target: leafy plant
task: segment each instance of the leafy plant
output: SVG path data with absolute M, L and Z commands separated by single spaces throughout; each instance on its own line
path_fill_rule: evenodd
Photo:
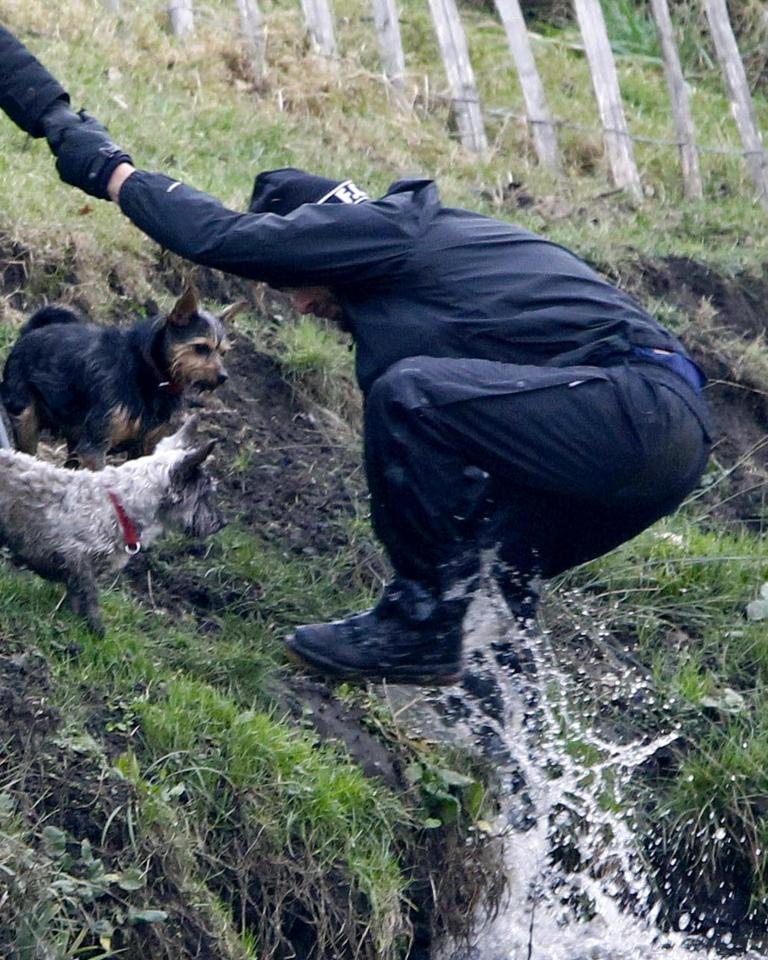
M 435 828 L 455 823 L 463 815 L 467 816 L 470 823 L 474 825 L 480 820 L 486 793 L 485 788 L 482 783 L 472 777 L 454 770 L 437 766 L 427 762 L 413 762 L 406 768 L 405 775 L 410 784 L 418 788 L 427 817 L 422 824 L 427 828 Z

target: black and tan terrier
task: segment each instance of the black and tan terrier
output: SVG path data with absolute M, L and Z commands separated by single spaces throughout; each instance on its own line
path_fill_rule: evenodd
M 189 285 L 168 314 L 144 321 L 125 329 L 86 323 L 67 307 L 47 306 L 36 312 L 24 327 L 5 364 L 0 394 L 10 417 L 18 450 L 35 455 L 41 430 L 66 439 L 69 454 L 67 465 L 103 469 L 107 452 L 125 451 L 130 458 L 151 453 L 159 440 L 170 432 L 170 419 L 179 408 L 187 386 L 211 390 L 228 380 L 222 357 L 227 348 L 223 323 L 243 305 L 235 304 L 218 317 L 200 308 L 195 288 Z

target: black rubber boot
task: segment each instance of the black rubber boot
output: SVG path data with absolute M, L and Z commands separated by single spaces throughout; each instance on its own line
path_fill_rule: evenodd
M 471 595 L 474 579 L 461 583 L 454 579 L 440 591 L 434 591 L 414 581 L 398 579 L 386 587 L 380 602 L 370 610 L 335 622 L 301 626 L 287 639 L 288 655 L 302 665 L 334 678 L 392 682 L 401 684 L 442 685 L 455 683 L 460 679 L 462 668 L 462 623 Z

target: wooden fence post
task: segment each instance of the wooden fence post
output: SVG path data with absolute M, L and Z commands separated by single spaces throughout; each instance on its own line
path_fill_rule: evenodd
M 168 9 L 173 32 L 176 37 L 181 38 L 195 32 L 193 5 L 192 0 L 169 0 Z
M 685 196 L 690 199 L 700 199 L 704 196 L 700 173 L 698 154 L 695 142 L 695 134 L 687 89 L 679 57 L 667 0 L 650 0 L 661 44 L 665 75 L 671 102 L 674 127 L 679 141 L 684 191 Z
M 262 81 L 266 74 L 265 34 L 262 15 L 257 0 L 237 0 L 237 4 L 242 32 L 246 49 L 250 60 L 254 75 L 257 81 Z
M 552 120 L 543 86 L 534 58 L 523 14 L 518 0 L 495 0 L 507 37 L 509 48 L 515 62 L 522 90 L 535 148 L 540 164 L 556 172 L 562 169 L 555 128 Z
M 574 0 L 580 30 L 590 67 L 593 85 L 601 117 L 605 145 L 615 184 L 637 198 L 642 197 L 642 187 L 625 118 L 616 69 L 599 0 Z
M 308 32 L 313 46 L 318 52 L 327 57 L 335 57 L 337 53 L 337 46 L 335 34 L 334 19 L 329 0 L 301 0 L 303 10 Z
M 394 92 L 396 100 L 400 106 L 406 106 L 405 91 L 405 62 L 397 10 L 395 0 L 372 0 L 375 26 L 377 33 L 385 75 Z
M 704 6 L 718 57 L 725 79 L 733 115 L 741 136 L 748 170 L 756 185 L 758 198 L 764 207 L 768 208 L 768 159 L 757 124 L 753 103 L 744 68 L 730 21 L 725 0 L 704 0 Z
M 488 146 L 473 70 L 470 63 L 466 37 L 459 16 L 455 0 L 429 0 L 431 10 L 450 88 L 461 140 L 465 147 L 476 152 L 483 152 Z

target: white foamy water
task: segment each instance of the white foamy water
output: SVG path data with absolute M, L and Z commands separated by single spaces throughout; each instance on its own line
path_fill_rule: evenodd
M 435 706 L 452 720 L 452 739 L 482 742 L 497 766 L 505 795 L 495 829 L 502 836 L 510 896 L 496 919 L 482 928 L 471 951 L 446 948 L 440 960 L 714 960 L 727 948 L 727 937 L 715 948 L 714 928 L 694 938 L 684 932 L 692 918 L 682 915 L 678 931 L 663 931 L 657 924 L 659 906 L 624 793 L 634 770 L 677 739 L 675 729 L 661 730 L 652 737 L 617 744 L 596 733 L 585 710 L 573 708 L 582 698 L 572 672 L 561 670 L 546 632 L 531 631 L 529 636 L 507 635 L 509 619 L 500 599 L 482 597 L 474 603 L 467 620 L 469 672 L 499 683 L 489 692 L 488 682 L 475 687 L 473 695 L 449 690 L 438 695 Z M 515 650 L 526 650 L 523 671 L 498 668 L 490 650 L 506 642 Z M 768 952 L 752 948 L 737 953 L 746 960 L 766 960 Z M 626 684 L 643 685 L 636 675 L 627 674 Z

